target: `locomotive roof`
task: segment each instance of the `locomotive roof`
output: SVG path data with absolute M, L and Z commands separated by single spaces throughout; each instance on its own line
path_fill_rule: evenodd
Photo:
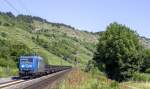
M 41 56 L 20 56 L 20 58 L 36 58 L 43 59 Z

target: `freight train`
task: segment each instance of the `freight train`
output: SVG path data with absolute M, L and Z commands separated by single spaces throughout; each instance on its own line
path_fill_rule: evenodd
M 49 65 L 45 63 L 43 58 L 39 56 L 21 56 L 19 59 L 19 77 L 22 78 L 34 78 L 39 77 L 41 76 L 50 74 L 56 72 L 71 68 L 71 66 L 67 66 L 55 65 Z

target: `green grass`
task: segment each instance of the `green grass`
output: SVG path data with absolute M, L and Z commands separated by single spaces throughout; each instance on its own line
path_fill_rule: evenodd
M 0 67 L 0 78 L 3 77 L 14 76 L 18 75 L 18 69 L 16 68 L 10 68 L 9 66 L 7 67 Z
M 150 82 L 140 82 L 132 81 L 128 81 L 130 82 L 126 82 L 119 84 L 123 86 L 128 86 L 129 89 L 131 88 L 132 89 L 150 89 Z
M 119 83 L 114 81 L 112 81 L 106 78 L 105 75 L 101 75 L 95 74 L 97 75 L 92 75 L 92 73 L 88 73 L 84 72 L 79 69 L 75 69 L 69 73 L 65 78 L 63 81 L 62 80 L 58 86 L 56 86 L 56 89 L 119 89 Z
M 150 81 L 150 74 L 146 73 L 141 73 L 135 72 L 137 73 L 134 73 L 132 80 L 137 81 L 145 82 Z
M 30 34 L 30 33 L 25 31 L 18 28 L 17 29 L 15 28 L 10 28 L 0 27 L 1 31 L 0 29 L 0 32 L 3 32 L 7 33 L 7 37 L 4 39 L 11 40 L 12 43 L 17 42 L 15 41 L 20 42 L 24 44 L 31 49 L 32 49 L 36 52 L 40 54 L 42 55 L 40 56 L 42 56 L 50 61 L 49 63 L 52 64 L 58 64 L 60 61 L 61 60 L 65 63 L 63 64 L 67 64 L 68 63 L 64 61 L 60 58 L 55 55 L 50 53 L 46 50 L 33 42 L 30 38 L 31 38 L 32 34 Z
M 11 18 L 5 14 L 0 14 L 0 43 L 0 50 L 0 58 L 2 62 L 1 64 L 0 62 L 0 67 L 2 67 L 6 68 L 8 65 L 15 69 L 16 68 L 17 68 L 18 57 L 21 55 L 27 54 L 31 54 L 35 53 L 43 57 L 49 64 L 56 65 L 74 65 L 75 61 L 76 58 L 80 66 L 85 66 L 88 62 L 88 61 L 92 59 L 94 47 L 97 41 L 97 37 L 94 35 L 90 33 L 73 29 L 66 26 L 60 25 L 55 25 L 48 23 L 44 23 L 33 19 L 33 23 L 27 22 L 24 19 Z M 0 75 L 4 75 L 7 73 L 0 73 Z M 19 45 L 22 49 L 17 48 Z M 13 65 L 9 65 L 10 61 Z M 37 37 L 39 37 L 40 40 L 37 40 Z M 6 60 L 9 60 L 7 65 Z
M 120 83 L 109 79 L 104 75 L 106 74 L 100 73 L 102 72 L 96 70 L 89 72 L 84 72 L 79 69 L 74 69 L 74 70 L 70 72 L 66 77 L 65 75 L 65 79 L 59 82 L 59 84 L 54 88 L 57 89 L 150 89 L 150 82 L 146 81 L 148 82 L 138 81 L 132 81 L 122 82 Z

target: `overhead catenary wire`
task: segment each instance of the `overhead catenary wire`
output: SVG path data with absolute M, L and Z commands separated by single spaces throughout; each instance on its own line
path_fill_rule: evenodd
M 0 4 L 0 10 L 3 10 L 2 4 L 1 6 Z M 0 2 L 1 3 L 2 3 L 2 1 Z
M 18 4 L 20 4 L 20 7 L 25 10 L 27 14 L 31 15 L 35 14 L 34 13 L 30 11 L 26 5 L 25 5 L 23 1 L 19 0 L 17 0 Z M 3 1 L 7 4 L 19 14 L 21 14 L 19 10 L 17 9 L 16 8 L 9 0 L 5 0 Z M 44 29 L 43 24 L 44 26 L 44 21 L 43 19 L 41 28 Z
M 19 14 L 20 14 L 20 11 L 16 9 L 13 5 L 14 4 L 11 4 L 8 0 L 4 0 L 5 4 L 6 3 Z
M 17 0 L 20 5 L 22 8 L 23 9 L 27 12 L 25 13 L 29 13 L 31 15 L 32 14 L 30 10 L 28 8 L 22 1 L 23 0 Z

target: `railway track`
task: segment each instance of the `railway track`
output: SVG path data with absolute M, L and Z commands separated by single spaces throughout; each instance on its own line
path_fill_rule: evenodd
M 67 70 L 60 71 L 55 73 L 40 77 L 35 79 L 23 80 L 17 80 L 9 81 L 4 83 L 0 83 L 0 89 L 45 89 L 45 87 L 50 87 L 46 89 L 51 89 L 51 87 L 55 84 L 53 83 L 57 81 L 55 80 L 60 80 L 60 77 L 61 79 L 63 75 L 64 75 L 72 69 L 65 69 Z
M 3 82 L 5 83 L 0 83 L 0 89 L 5 89 L 7 87 L 17 84 L 24 82 L 26 80 L 11 80 L 13 81 Z
M 29 86 L 28 86 L 23 89 L 49 89 L 54 88 L 52 87 L 56 84 L 54 83 L 57 83 L 58 80 L 61 80 L 64 75 L 70 71 L 72 70 L 70 69 L 62 71 L 57 74 L 55 74 L 41 81 Z

